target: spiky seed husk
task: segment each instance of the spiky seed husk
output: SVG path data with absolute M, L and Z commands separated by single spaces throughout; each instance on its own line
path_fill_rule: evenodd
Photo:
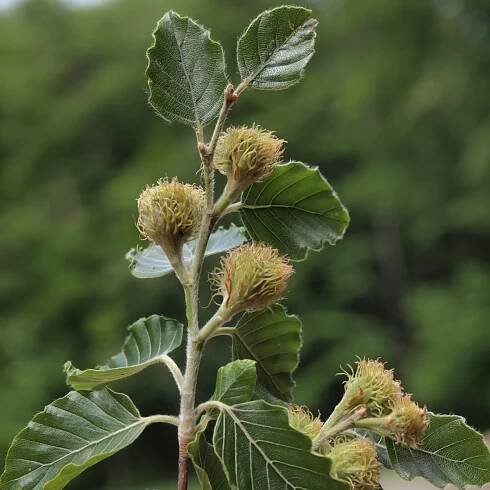
M 196 236 L 199 229 L 205 204 L 205 194 L 201 188 L 193 185 L 180 183 L 176 178 L 171 181 L 165 178 L 160 180 L 153 186 L 148 186 L 141 194 L 138 200 L 139 215 L 137 225 L 140 232 L 144 237 L 160 245 L 168 255 L 179 254 L 183 243 Z
M 385 364 L 377 360 L 361 359 L 356 362 L 356 370 L 349 373 L 345 372 L 347 379 L 345 383 L 345 393 L 344 397 L 345 403 L 349 410 L 361 405 L 367 407 L 370 413 L 376 416 L 381 416 L 387 413 L 390 409 L 390 404 L 393 398 L 401 394 L 402 390 L 399 381 L 395 380 L 393 370 L 389 370 L 385 368 Z
M 410 395 L 406 395 L 396 396 L 392 401 L 392 412 L 388 417 L 392 422 L 391 428 L 392 432 L 390 435 L 398 442 L 402 443 L 414 448 L 420 445 L 423 434 L 428 427 L 429 421 L 426 408 L 420 406 L 412 400 Z
M 287 286 L 288 281 L 294 271 L 287 258 L 279 254 L 277 250 L 265 244 L 259 243 L 247 243 L 233 250 L 221 259 L 220 266 L 211 274 L 211 282 L 217 293 L 223 297 L 223 304 L 233 313 L 246 310 L 256 310 L 264 308 L 277 302 L 282 298 Z
M 250 127 L 230 127 L 220 135 L 215 152 L 214 163 L 215 167 L 223 174 L 228 176 L 230 187 L 237 192 L 241 192 L 252 184 L 264 178 L 270 174 L 275 165 L 281 161 L 283 151 L 284 140 L 278 138 L 271 132 L 254 125 Z
M 315 417 L 309 410 L 307 407 L 292 404 L 288 406 L 288 413 L 289 425 L 293 428 L 306 435 L 311 439 L 314 439 L 319 433 L 322 427 L 323 423 L 319 417 Z
M 373 443 L 367 439 L 359 438 L 349 438 L 345 436 L 340 436 L 333 441 L 328 453 L 332 461 L 332 465 L 331 470 L 333 475 L 348 482 L 352 490 L 371 490 L 380 488 L 379 482 L 381 465 L 377 458 L 376 449 Z

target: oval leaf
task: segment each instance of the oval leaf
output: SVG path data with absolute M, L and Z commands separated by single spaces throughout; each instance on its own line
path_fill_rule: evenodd
M 215 453 L 212 445 L 208 443 L 205 436 L 202 432 L 198 432 L 195 439 L 188 445 L 188 450 L 201 486 L 201 490 L 231 490 L 222 465 Z
M 348 490 L 348 485 L 330 476 L 331 461 L 326 457 L 312 453 L 310 439 L 305 435 L 289 427 L 287 409 L 259 400 L 229 407 L 223 407 L 215 427 L 213 441 L 214 449 L 224 465 L 229 481 L 237 488 L 261 490 L 294 489 L 323 490 Z
M 126 378 L 139 372 L 151 365 L 161 362 L 165 362 L 168 353 L 180 346 L 182 340 L 183 326 L 175 320 L 157 315 L 153 315 L 148 318 L 142 318 L 129 327 L 129 335 L 125 341 L 122 351 L 110 359 L 108 363 L 95 369 L 80 370 L 74 367 L 69 360 L 65 365 L 65 371 L 67 375 L 67 383 L 77 390 L 90 390 L 100 385 Z
M 126 255 L 132 275 L 138 278 L 151 278 L 160 277 L 173 272 L 173 268 L 160 246 L 152 244 L 145 249 L 141 250 L 132 249 Z M 212 233 L 209 239 L 205 254 L 206 257 L 227 251 L 242 244 L 246 239 L 242 229 L 233 224 L 227 229 L 220 227 L 216 232 Z M 186 264 L 191 264 L 194 257 L 197 240 L 191 240 L 183 246 L 183 259 Z
M 30 424 L 15 437 L 7 454 L 5 470 L 0 480 L 1 488 L 29 490 L 55 490 L 64 488 L 69 482 L 89 467 L 131 444 L 141 433 L 148 424 L 141 416 L 131 400 L 125 395 L 105 389 L 87 393 L 72 392 L 45 407 L 44 411 L 35 415 Z
M 238 41 L 237 50 L 237 58 L 239 70 L 242 78 L 246 85 L 250 85 L 258 89 L 269 89 L 276 90 L 285 89 L 299 81 L 302 77 L 304 68 L 314 54 L 315 30 L 318 23 L 316 19 L 311 18 L 311 11 L 302 7 L 290 6 L 282 6 L 264 12 L 254 19 Z
M 257 376 L 261 384 L 273 395 L 282 400 L 290 401 L 291 397 L 291 391 L 294 386 L 292 374 L 299 364 L 299 351 L 301 347 L 301 321 L 293 315 L 288 315 L 285 308 L 277 304 L 273 308 L 244 314 L 236 325 L 236 332 L 233 336 L 233 354 L 235 359 L 251 359 L 256 362 Z
M 403 479 L 411 480 L 416 477 L 424 477 L 438 487 L 442 488 L 449 484 L 455 485 L 459 488 L 464 488 L 468 485 L 475 485 L 480 486 L 490 482 L 490 453 L 484 442 L 482 435 L 467 425 L 462 417 L 451 415 L 438 415 L 430 414 L 430 423 L 424 435 L 421 446 L 414 449 L 397 444 L 390 439 L 386 438 L 386 445 L 392 466 Z
M 150 92 L 149 101 L 159 115 L 168 121 L 174 121 L 192 125 L 204 125 L 216 117 L 220 109 L 227 81 L 225 73 L 225 62 L 223 50 L 220 44 L 212 40 L 208 31 L 191 19 L 170 11 L 159 21 L 153 34 L 154 43 L 147 52 L 148 61 L 147 74 Z
M 257 376 L 256 372 L 255 361 L 247 359 L 233 361 L 222 367 L 218 371 L 215 390 L 212 399 L 220 401 L 228 405 L 233 405 L 250 401 L 254 395 L 256 387 Z
M 250 187 L 242 196 L 241 217 L 246 228 L 254 240 L 267 242 L 287 254 L 294 260 L 304 259 L 309 249 L 317 251 L 321 250 L 326 242 L 332 245 L 342 238 L 349 223 L 349 216 L 348 212 L 329 183 L 321 174 L 317 168 L 312 168 L 298 162 L 294 162 L 277 166 L 268 178 Z

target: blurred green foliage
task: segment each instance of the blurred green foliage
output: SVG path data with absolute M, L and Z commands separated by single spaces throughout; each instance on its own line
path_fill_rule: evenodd
M 246 92 L 231 115 L 232 123 L 260 123 L 288 141 L 287 156 L 320 166 L 351 211 L 352 223 L 344 241 L 300 263 L 288 295 L 288 308 L 303 317 L 305 342 L 297 377 L 296 400 L 327 412 L 342 388 L 334 373 L 358 356 L 381 356 L 396 368 L 409 390 L 434 411 L 460 413 L 482 429 L 490 426 L 490 290 L 488 253 L 490 246 L 490 4 L 485 0 L 370 0 L 320 0 L 300 3 L 312 7 L 320 21 L 317 52 L 301 84 L 283 93 Z M 71 10 L 50 0 L 32 0 L 0 16 L 0 194 L 0 372 L 1 396 L 0 455 L 5 451 L 14 433 L 42 406 L 66 391 L 60 367 L 67 358 L 82 367 L 95 365 L 119 349 L 127 326 L 139 317 L 159 312 L 182 320 L 182 299 L 174 277 L 139 282 L 129 274 L 123 254 L 138 242 L 135 200 L 143 187 L 166 174 L 196 181 L 198 161 L 193 133 L 183 126 L 168 126 L 154 115 L 146 103 L 145 56 L 154 24 L 169 7 L 201 20 L 226 47 L 230 77 L 235 77 L 234 47 L 237 35 L 257 12 L 281 2 L 213 0 L 120 0 L 91 9 Z M 176 457 L 175 430 L 163 427 L 150 430 L 133 447 L 84 475 L 72 488 L 161 488 L 162 474 L 172 481 Z M 169 375 L 154 368 L 119 388 L 132 395 L 145 414 L 177 410 Z M 201 397 L 211 394 L 217 366 L 229 356 L 226 341 L 217 340 L 204 365 Z

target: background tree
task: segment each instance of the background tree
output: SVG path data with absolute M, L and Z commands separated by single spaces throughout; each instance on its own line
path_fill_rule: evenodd
M 340 363 L 356 354 L 381 355 L 399 370 L 408 387 L 436 411 L 455 410 L 477 426 L 489 426 L 490 400 L 481 390 L 490 371 L 488 322 L 490 291 L 488 287 L 490 122 L 488 118 L 489 60 L 488 5 L 484 2 L 374 0 L 359 8 L 351 1 L 314 4 L 320 22 L 318 53 L 302 86 L 268 99 L 248 92 L 241 102 L 241 121 L 272 127 L 288 141 L 288 151 L 320 166 L 333 181 L 354 216 L 348 241 L 324 254 L 312 255 L 294 278 L 288 300 L 291 310 L 301 312 L 308 330 L 295 398 L 314 407 L 330 408 L 341 386 L 317 372 L 336 373 Z M 122 326 L 153 310 L 177 318 L 183 306 L 174 283 L 165 283 L 159 292 L 152 284 L 135 284 L 122 260 L 126 250 L 137 243 L 138 235 L 127 216 L 137 214 L 133 199 L 142 187 L 165 173 L 196 181 L 193 163 L 184 169 L 180 161 L 195 162 L 191 136 L 172 126 L 164 128 L 145 106 L 144 52 L 149 42 L 148 26 L 163 13 L 158 1 L 119 1 L 93 10 L 71 11 L 52 1 L 35 0 L 0 18 L 2 69 L 0 89 L 0 190 L 2 197 L 0 255 L 2 264 L 0 360 L 2 391 L 0 440 L 4 450 L 14 432 L 41 406 L 63 392 L 56 374 L 65 358 L 75 358 L 83 365 L 92 365 L 119 346 Z M 129 487 L 134 467 L 145 468 L 150 481 L 158 464 L 173 470 L 173 458 L 150 456 L 143 451 L 148 439 L 168 436 L 163 428 L 80 481 L 79 486 Z M 214 27 L 214 37 L 232 46 L 236 28 L 262 8 L 262 2 L 188 1 L 173 6 Z M 149 412 L 166 394 L 149 393 L 134 386 L 134 396 Z M 226 356 L 221 345 L 205 368 L 211 374 Z M 212 390 L 213 376 L 202 376 L 210 382 L 203 390 Z M 128 469 L 114 475 L 111 464 Z

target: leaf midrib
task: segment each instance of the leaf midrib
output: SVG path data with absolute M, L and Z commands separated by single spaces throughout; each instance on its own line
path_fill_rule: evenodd
M 258 76 L 267 66 L 270 60 L 276 53 L 280 49 L 286 44 L 290 41 L 291 37 L 302 27 L 303 27 L 306 22 L 311 19 L 311 12 L 310 16 L 300 25 L 296 27 L 282 44 L 281 46 L 275 48 L 269 56 L 267 60 L 262 63 L 255 73 L 253 73 L 248 77 L 244 81 L 247 86 L 255 80 Z M 260 24 L 261 20 L 259 20 L 259 28 Z M 245 37 L 246 33 L 242 36 Z
M 84 450 L 100 443 L 112 437 L 115 437 L 119 434 L 129 430 L 134 427 L 140 424 L 145 425 L 148 424 L 142 417 L 135 422 L 116 431 L 108 434 L 100 439 L 91 442 L 61 457 L 54 461 L 46 463 L 41 463 L 38 461 L 22 458 L 25 461 L 31 462 L 40 465 L 28 473 L 24 474 L 17 478 L 13 480 L 9 480 L 9 482 L 14 482 L 22 479 L 26 477 L 35 471 L 42 467 L 51 467 L 55 465 L 64 459 L 76 454 Z M 60 471 L 59 470 L 52 480 L 59 475 Z M 101 452 L 100 455 L 106 454 L 106 452 Z M 109 451 L 107 454 L 114 452 L 115 451 Z M 89 457 L 85 462 L 90 460 Z M 82 464 L 76 466 L 84 466 Z
M 413 459 L 415 459 L 412 453 L 415 452 L 420 452 L 428 455 L 433 458 L 437 458 L 451 463 L 465 465 L 471 468 L 484 471 L 488 471 L 488 468 L 483 468 L 466 463 L 467 459 L 472 459 L 478 457 L 486 456 L 485 454 L 477 455 L 470 458 L 466 458 L 462 460 L 453 459 L 435 452 L 428 451 L 421 448 L 413 448 L 407 447 Z M 462 441 L 457 441 L 458 444 Z M 395 451 L 396 453 L 396 448 Z
M 196 120 L 196 124 L 201 125 L 201 123 L 196 101 L 194 95 L 193 90 L 193 86 L 190 79 L 184 64 L 183 61 L 183 54 L 181 48 L 181 46 L 178 41 L 175 35 L 175 31 L 174 16 L 171 16 L 171 21 L 173 29 L 173 33 L 174 37 L 179 53 L 179 58 L 180 56 L 179 63 L 181 64 L 184 75 L 188 85 L 193 107 L 194 112 L 194 116 Z M 191 20 L 188 17 L 186 20 L 186 32 L 183 39 L 182 44 L 183 44 L 187 36 L 187 34 Z
M 271 466 L 279 477 L 286 483 L 287 487 L 291 487 L 293 489 L 300 489 L 303 487 L 296 487 L 290 482 L 285 477 L 274 464 L 274 461 L 267 456 L 262 449 L 255 441 L 234 413 L 233 410 L 228 407 L 223 409 L 232 418 L 235 423 L 242 431 L 249 442 L 249 444 L 253 445 L 262 456 L 266 462 L 266 466 L 267 465 Z M 238 477 L 238 471 L 236 467 L 235 472 Z M 263 426 L 271 429 L 274 427 L 268 426 Z M 268 480 L 268 487 L 271 488 L 270 483 Z M 223 431 L 223 438 L 225 434 Z M 236 440 L 236 434 L 235 436 L 235 442 Z M 270 440 L 265 442 L 271 442 Z

